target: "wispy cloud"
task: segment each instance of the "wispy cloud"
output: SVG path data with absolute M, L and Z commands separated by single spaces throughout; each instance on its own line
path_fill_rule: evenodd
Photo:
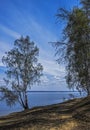
M 12 38 L 16 38 L 20 37 L 20 34 L 9 28 L 5 26 L 0 24 L 0 30 L 1 30 L 9 36 L 14 37 Z
M 12 42 L 16 39 L 20 37 L 20 34 L 25 36 L 28 35 L 32 38 L 30 39 L 33 40 L 39 48 L 40 49 L 40 53 L 39 62 L 43 65 L 44 69 L 44 75 L 41 80 L 42 80 L 41 86 L 43 86 L 43 88 L 38 87 L 40 88 L 38 89 L 48 90 L 50 86 L 50 89 L 55 89 L 59 87 L 60 85 L 63 86 L 65 82 L 64 75 L 65 77 L 65 67 L 63 66 L 58 65 L 54 60 L 53 55 L 54 57 L 54 50 L 51 45 L 48 44 L 48 42 L 53 41 L 57 41 L 58 38 L 56 34 L 55 33 L 53 27 L 50 31 L 49 24 L 51 24 L 46 18 L 45 21 L 41 22 L 39 16 L 38 17 L 34 16 L 34 14 L 30 12 L 27 12 L 27 8 L 26 10 L 24 9 L 20 6 L 16 6 L 18 2 L 17 0 L 16 4 L 12 2 L 10 3 L 12 12 L 9 9 L 9 12 L 8 12 L 11 19 L 10 25 L 9 22 L 8 24 L 9 26 L 4 25 L 0 24 L 0 30 L 6 34 L 9 38 L 13 38 L 13 40 Z M 9 51 L 11 47 L 11 45 L 6 42 L 2 41 L 1 40 L 0 45 L 2 45 L 2 47 L 0 49 L 0 66 L 2 66 L 3 65 L 1 61 L 1 57 L 2 57 L 5 51 Z M 38 11 L 39 7 L 37 10 L 37 13 L 38 15 Z M 14 29 L 10 28 L 10 27 L 14 27 L 12 28 Z M 13 11 L 13 16 L 12 14 Z M 42 13 L 41 11 L 40 13 Z M 44 87 L 45 85 L 45 89 Z
M 51 75 L 56 76 L 58 76 L 62 75 L 62 78 L 65 74 L 65 67 L 63 66 L 61 66 L 55 63 L 55 61 L 49 60 L 40 59 L 40 60 L 44 67 L 44 72 Z
M 41 79 L 41 86 L 43 86 L 43 90 L 48 90 L 46 89 L 51 90 L 55 90 L 53 91 L 58 90 L 62 90 L 66 89 L 67 91 L 66 87 L 65 74 L 66 74 L 65 67 L 57 64 L 56 65 L 55 61 L 51 60 L 40 59 L 40 60 L 44 67 L 44 75 Z
M 9 51 L 12 47 L 12 45 L 7 42 L 3 41 L 0 41 L 0 66 L 4 66 L 2 62 L 2 57 L 4 56 L 5 52 Z

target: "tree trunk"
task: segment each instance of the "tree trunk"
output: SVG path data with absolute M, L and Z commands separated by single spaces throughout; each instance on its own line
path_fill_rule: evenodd
M 88 87 L 87 92 L 87 96 L 89 96 L 90 95 L 90 91 Z
M 25 104 L 24 109 L 26 109 L 24 110 L 29 109 L 28 102 L 27 94 L 25 94 Z

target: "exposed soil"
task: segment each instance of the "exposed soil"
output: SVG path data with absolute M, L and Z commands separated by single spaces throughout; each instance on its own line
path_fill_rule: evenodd
M 60 104 L 56 104 L 48 106 L 42 107 L 38 107 L 24 111 L 10 114 L 6 116 L 0 117 L 0 130 L 90 130 L 90 97 L 86 97 L 88 98 L 80 99 L 76 99 L 70 100 L 66 102 Z

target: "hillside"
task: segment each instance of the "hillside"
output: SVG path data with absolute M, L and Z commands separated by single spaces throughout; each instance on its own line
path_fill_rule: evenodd
M 90 130 L 90 96 L 85 98 L 80 99 L 76 99 L 70 100 L 66 102 L 59 104 L 49 105 L 51 106 L 39 107 L 35 108 L 25 111 L 14 113 L 10 114 L 6 116 L 0 117 L 0 130 Z

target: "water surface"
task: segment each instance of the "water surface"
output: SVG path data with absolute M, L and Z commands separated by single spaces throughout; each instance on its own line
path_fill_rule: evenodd
M 59 92 L 61 91 L 57 92 L 54 92 L 50 91 L 52 92 L 48 91 L 50 92 L 46 91 L 47 92 L 43 91 L 42 92 L 36 91 L 37 92 L 32 91 L 34 92 L 28 92 L 28 98 L 29 106 L 30 108 L 38 106 L 42 106 L 54 104 L 63 102 L 64 101 L 72 98 L 72 93 L 76 98 L 82 96 L 84 95 L 81 95 L 77 92 Z M 17 104 L 11 107 L 7 106 L 6 102 L 4 101 L 0 101 L 0 116 L 8 114 L 14 112 L 23 110 L 21 106 L 17 103 L 15 103 Z

